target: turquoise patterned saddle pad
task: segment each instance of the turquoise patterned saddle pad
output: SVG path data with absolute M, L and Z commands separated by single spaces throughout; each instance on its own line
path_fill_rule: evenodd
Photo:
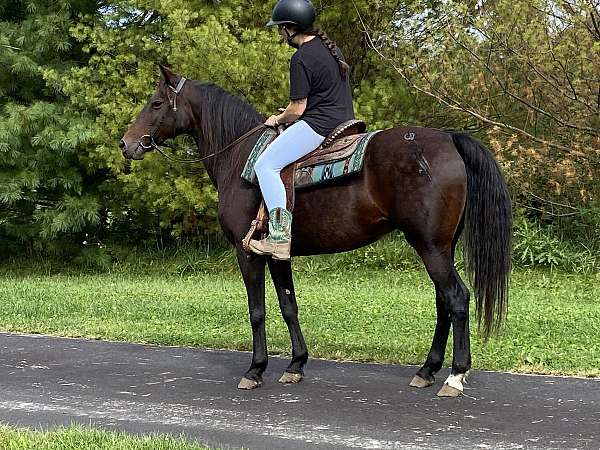
M 332 151 L 331 158 L 327 156 L 321 156 L 312 163 L 309 159 L 301 164 L 296 170 L 294 176 L 294 183 L 296 189 L 317 185 L 362 171 L 366 148 L 370 141 L 380 130 L 372 132 L 338 139 L 346 139 L 353 140 L 352 144 L 353 148 L 349 146 L 347 152 Z M 276 132 L 268 128 L 259 138 L 249 156 L 241 177 L 252 184 L 258 184 L 254 167 L 259 157 L 276 137 Z M 338 141 L 334 141 L 332 147 L 336 145 Z

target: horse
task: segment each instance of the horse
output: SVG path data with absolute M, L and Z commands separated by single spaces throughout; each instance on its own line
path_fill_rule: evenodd
M 477 322 L 486 339 L 501 327 L 506 314 L 511 263 L 512 207 L 506 182 L 494 157 L 483 144 L 466 134 L 421 127 L 399 126 L 379 132 L 369 142 L 361 172 L 319 187 L 299 190 L 296 194 L 292 235 L 292 257 L 350 251 L 374 242 L 392 230 L 400 230 L 422 260 L 435 289 L 437 319 L 431 347 L 424 363 L 409 384 L 419 389 L 432 386 L 437 372 L 442 368 L 450 327 L 453 331 L 453 356 L 451 372 L 437 394 L 442 397 L 457 397 L 463 393 L 463 384 L 471 367 L 469 319 L 469 292 L 455 267 L 455 249 L 464 231 L 465 269 L 474 292 Z M 296 383 L 303 379 L 309 353 L 300 327 L 291 263 L 245 252 L 242 242 L 262 202 L 260 188 L 240 178 L 246 161 L 264 126 L 264 118 L 248 103 L 212 83 L 188 80 L 160 64 L 160 80 L 157 89 L 119 143 L 123 156 L 130 160 L 142 160 L 146 152 L 159 148 L 167 140 L 186 133 L 193 138 L 208 175 L 218 193 L 218 219 L 224 235 L 234 248 L 247 294 L 253 348 L 251 364 L 238 385 L 239 389 L 253 389 L 262 385 L 268 359 L 265 331 L 265 265 L 269 267 L 283 318 L 288 327 L 292 346 L 291 360 L 279 382 Z

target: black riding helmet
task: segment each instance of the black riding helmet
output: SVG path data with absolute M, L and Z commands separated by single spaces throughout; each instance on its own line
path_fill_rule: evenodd
M 289 24 L 293 24 L 299 27 L 299 33 L 311 29 L 316 17 L 316 12 L 312 3 L 308 0 L 279 0 L 275 6 L 272 13 L 272 19 L 267 24 L 267 26 L 271 26 Z

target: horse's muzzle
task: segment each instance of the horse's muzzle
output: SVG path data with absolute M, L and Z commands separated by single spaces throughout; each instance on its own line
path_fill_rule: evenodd
M 127 144 L 124 139 L 121 139 L 119 143 L 119 147 L 121 150 L 124 158 L 130 160 L 139 160 L 143 159 L 145 151 L 138 152 L 141 148 L 139 144 L 137 145 L 131 145 L 131 146 Z

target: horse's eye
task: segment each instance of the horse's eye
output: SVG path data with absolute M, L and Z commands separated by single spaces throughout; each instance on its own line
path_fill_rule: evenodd
M 163 102 L 162 100 L 159 100 L 152 102 L 152 108 L 157 109 L 158 109 L 162 106 Z

